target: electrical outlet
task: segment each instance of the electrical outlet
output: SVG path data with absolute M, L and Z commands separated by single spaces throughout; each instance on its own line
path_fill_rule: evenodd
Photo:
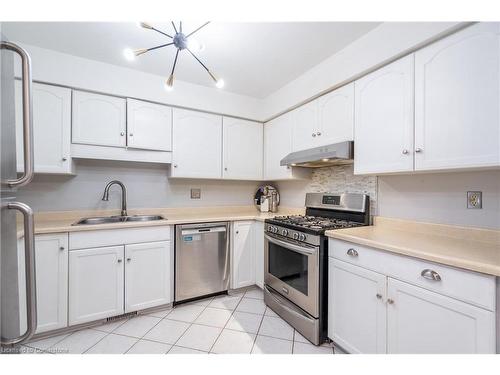
M 191 199 L 201 199 L 201 189 L 199 188 L 191 188 Z
M 482 192 L 480 191 L 468 191 L 467 194 L 467 208 L 470 209 L 481 209 L 482 207 Z

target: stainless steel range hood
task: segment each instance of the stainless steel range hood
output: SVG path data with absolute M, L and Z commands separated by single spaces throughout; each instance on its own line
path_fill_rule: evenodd
M 289 154 L 279 162 L 281 166 L 296 166 L 314 168 L 325 167 L 335 165 L 349 164 L 353 162 L 354 152 L 354 141 L 346 141 L 344 142 L 338 143 L 295 152 Z

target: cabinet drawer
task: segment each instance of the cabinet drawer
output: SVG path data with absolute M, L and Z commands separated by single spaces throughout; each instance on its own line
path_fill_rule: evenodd
M 339 240 L 330 239 L 329 244 L 330 256 L 386 275 L 463 301 L 495 312 L 495 277 L 474 272 L 447 266 L 424 260 L 399 255 Z M 428 278 L 434 272 L 438 275 L 440 280 L 432 280 L 421 275 L 425 270 Z
M 157 226 L 155 227 L 127 228 L 120 229 L 98 230 L 93 231 L 71 232 L 69 234 L 69 249 L 71 250 L 87 248 L 130 244 L 147 242 L 166 241 L 171 239 L 171 226 Z

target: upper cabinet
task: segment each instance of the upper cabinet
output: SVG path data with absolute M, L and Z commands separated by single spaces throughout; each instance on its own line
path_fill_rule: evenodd
M 499 109 L 500 97 L 499 88 L 500 78 L 499 74 L 500 64 L 500 23 L 479 23 L 439 41 L 415 53 L 415 170 L 447 169 L 496 166 L 500 164 L 500 132 Z
M 72 138 L 72 142 L 82 144 L 121 147 L 126 147 L 126 100 L 122 98 L 74 90 L 73 95 Z
M 223 117 L 223 167 L 222 176 L 226 179 L 262 180 L 263 176 L 263 124 L 255 122 L 237 119 L 228 117 Z
M 56 86 L 34 83 L 32 88 L 34 143 L 34 169 L 36 173 L 72 174 L 72 162 L 70 153 L 71 133 L 71 89 L 64 88 Z M 17 169 L 19 173 L 23 170 L 22 118 L 21 81 L 16 81 L 16 131 Z
M 173 108 L 172 166 L 170 173 L 171 177 L 202 178 L 209 178 L 218 179 L 222 177 L 222 116 L 195 111 Z
M 172 108 L 162 105 L 131 99 L 127 99 L 127 146 L 133 148 L 164 151 L 171 151 L 172 113 Z
M 300 168 L 293 168 L 289 166 L 281 166 L 280 161 L 292 151 L 292 113 L 289 112 L 270 121 L 264 125 L 264 180 L 282 180 L 304 178 L 310 177 L 310 169 Z
M 413 84 L 414 56 L 409 55 L 370 74 L 355 82 L 355 143 L 354 170 L 356 174 L 413 171 L 413 98 L 414 88 Z
M 351 83 L 306 104 L 291 112 L 293 117 L 292 144 L 293 151 L 297 151 L 331 144 L 340 142 L 353 140 L 354 118 L 354 84 Z

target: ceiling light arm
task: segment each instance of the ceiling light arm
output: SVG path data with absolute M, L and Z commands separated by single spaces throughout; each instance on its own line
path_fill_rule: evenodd
M 177 29 L 174 22 L 172 20 L 171 23 L 173 27 L 176 34 L 178 33 Z
M 169 43 L 153 47 L 149 48 L 147 48 L 147 52 L 157 49 L 169 46 L 175 44 L 172 42 L 170 43 Z
M 189 38 L 192 35 L 197 32 L 204 27 L 210 23 L 210 21 L 207 22 L 196 29 L 190 33 L 185 37 Z
M 210 71 L 198 57 L 188 48 L 185 49 L 199 62 L 206 71 L 210 73 Z
M 171 73 L 171 76 L 173 76 L 175 69 L 179 53 L 180 50 L 178 48 L 177 50 L 174 61 Z
M 179 32 L 182 33 L 182 21 L 180 21 Z

